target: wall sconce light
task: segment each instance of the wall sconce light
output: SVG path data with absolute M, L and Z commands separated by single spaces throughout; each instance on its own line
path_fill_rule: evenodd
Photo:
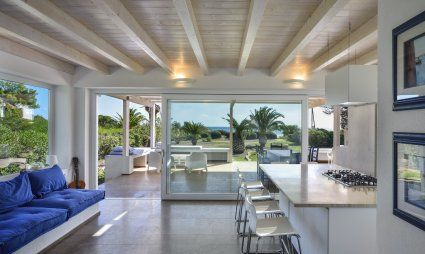
M 175 85 L 175 87 L 180 88 L 185 88 L 190 86 L 195 80 L 196 79 L 180 77 L 175 77 L 177 78 L 172 79 Z
M 290 88 L 297 89 L 302 89 L 304 88 L 304 84 L 305 80 L 301 79 L 286 79 L 288 80 L 283 80 L 284 85 L 285 84 L 288 84 Z

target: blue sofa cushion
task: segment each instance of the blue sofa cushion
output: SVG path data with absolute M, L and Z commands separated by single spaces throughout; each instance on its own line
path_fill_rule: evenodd
M 101 190 L 70 189 L 64 189 L 66 190 L 52 192 L 46 195 L 42 198 L 33 199 L 27 206 L 36 207 L 46 207 L 66 209 L 68 210 L 68 218 L 72 217 L 85 209 L 90 206 L 104 199 L 105 195 L 105 191 Z
M 65 222 L 67 218 L 67 211 L 64 209 L 58 209 L 35 207 L 18 207 L 7 213 L 0 214 L 0 253 L 4 254 L 13 252 L 20 248 L 39 236 L 47 232 Z
M 33 194 L 31 191 L 31 187 L 27 172 L 22 173 L 13 179 L 5 182 L 0 182 L 0 213 L 8 212 L 9 211 L 16 207 L 27 203 L 33 199 Z
M 65 177 L 61 169 L 58 165 L 53 166 L 53 167 L 45 169 L 33 171 L 28 174 L 33 194 L 38 197 L 42 197 L 45 195 L 54 191 L 61 190 L 65 189 L 67 186 Z

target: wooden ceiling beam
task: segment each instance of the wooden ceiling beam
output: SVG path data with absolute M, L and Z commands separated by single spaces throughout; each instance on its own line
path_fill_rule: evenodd
M 198 62 L 204 74 L 208 74 L 208 65 L 206 55 L 204 49 L 203 43 L 201 38 L 197 23 L 192 6 L 190 0 L 173 0 L 174 5 L 188 38 Z
M 114 0 L 94 0 L 95 3 L 103 7 L 107 14 L 121 30 L 127 34 L 140 48 L 144 51 L 159 65 L 165 70 L 170 73 L 172 73 L 172 68 L 169 60 L 164 53 L 155 42 L 136 20 L 127 9 L 120 1 Z
M 258 29 L 261 23 L 262 18 L 267 4 L 267 0 L 250 0 L 250 7 L 245 30 L 244 37 L 241 50 L 239 62 L 237 73 L 239 75 L 243 75 L 253 45 L 255 40 Z
M 314 60 L 311 64 L 311 70 L 314 72 L 320 71 L 348 54 L 355 49 L 364 42 L 377 35 L 377 16 L 375 16 L 336 44 L 326 52 Z
M 271 68 L 271 75 L 275 76 L 288 64 L 294 59 L 298 51 L 302 50 L 308 43 L 312 41 L 317 34 L 325 28 L 325 27 L 331 20 L 350 0 L 323 0 L 308 19 L 302 28 L 298 32 L 274 63 Z
M 0 38 L 0 51 L 1 51 L 23 58 L 32 62 L 35 62 L 49 67 L 56 70 L 70 74 L 75 74 L 75 66 L 69 63 L 55 58 L 23 45 L 11 40 L 1 37 Z
M 11 37 L 27 43 L 35 47 L 72 62 L 85 67 L 105 74 L 109 74 L 109 70 L 108 66 L 54 39 L 27 25 L 8 16 L 1 12 L 0 13 L 0 33 L 7 37 Z
M 370 65 L 377 64 L 378 62 L 378 53 L 377 49 L 375 49 L 373 50 L 368 52 L 357 58 L 354 63 L 356 64 L 363 65 Z
M 124 68 L 137 73 L 143 73 L 144 69 L 141 65 L 114 47 L 73 17 L 49 1 L 27 0 L 21 0 L 12 2 L 22 9 L 52 26 L 57 28 L 62 32 L 81 41 L 91 49 L 114 62 L 118 65 Z

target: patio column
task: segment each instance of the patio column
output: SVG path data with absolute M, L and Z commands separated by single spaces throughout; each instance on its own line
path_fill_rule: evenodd
M 230 103 L 230 118 L 229 116 L 230 124 L 229 138 L 230 140 L 230 147 L 228 155 L 228 161 L 230 164 L 233 160 L 233 110 L 235 102 L 235 100 L 232 100 Z
M 150 144 L 151 148 L 155 148 L 155 147 L 156 139 L 155 141 L 156 133 L 155 123 L 156 124 L 155 104 L 152 104 L 154 105 L 150 106 Z
M 129 127 L 130 129 L 129 122 L 129 100 L 128 96 L 127 99 L 123 100 L 123 156 L 129 156 Z

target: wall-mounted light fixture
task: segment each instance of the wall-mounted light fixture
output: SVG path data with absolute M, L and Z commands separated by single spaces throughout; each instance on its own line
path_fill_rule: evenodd
M 176 76 L 176 77 L 172 79 L 174 83 L 176 88 L 185 88 L 190 86 L 195 80 L 195 79 L 183 77 L 180 77 Z
M 304 88 L 304 84 L 305 80 L 301 79 L 285 79 L 287 80 L 283 80 L 283 83 L 288 85 L 290 87 L 288 88 L 298 89 L 302 89 Z

